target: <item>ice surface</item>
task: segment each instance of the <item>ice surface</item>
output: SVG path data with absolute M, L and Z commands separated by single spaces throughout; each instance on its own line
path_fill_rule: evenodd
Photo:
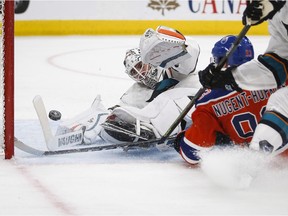
M 174 150 L 160 152 L 156 149 L 127 151 L 115 150 L 44 157 L 33 156 L 16 149 L 15 158 L 10 161 L 1 160 L 0 165 L 0 215 L 199 215 L 203 214 L 218 215 L 288 214 L 288 176 L 287 161 L 278 161 L 263 165 L 260 159 L 247 158 L 241 153 L 227 151 L 208 155 L 202 168 L 189 167 Z M 16 64 L 15 83 L 15 135 L 22 141 L 36 148 L 45 149 L 44 139 L 31 101 L 35 95 L 41 95 L 48 110 L 54 109 L 61 110 L 63 119 L 70 118 L 89 107 L 98 93 L 102 96 L 103 104 L 107 107 L 115 105 L 122 94 L 134 82 L 124 73 L 123 60 L 126 49 L 138 46 L 140 36 L 93 36 L 89 37 L 71 36 L 61 37 L 17 37 L 15 41 L 15 58 Z M 201 53 L 198 68 L 203 69 L 209 62 L 211 46 L 222 36 L 195 36 L 201 47 Z M 254 45 L 256 55 L 264 51 L 268 40 L 266 36 L 251 36 L 250 38 Z M 51 122 L 54 131 L 58 123 Z

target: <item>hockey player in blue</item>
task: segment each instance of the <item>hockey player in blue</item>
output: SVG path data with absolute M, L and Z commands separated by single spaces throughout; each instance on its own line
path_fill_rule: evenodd
M 253 26 L 260 24 L 264 21 L 268 20 L 269 31 L 271 36 L 268 46 L 264 54 L 258 56 L 258 59 L 253 60 L 242 65 L 236 68 L 231 67 L 223 71 L 215 71 L 215 65 L 211 64 L 205 69 L 199 72 L 199 78 L 202 85 L 206 88 L 224 88 L 228 85 L 237 90 L 245 89 L 246 90 L 254 90 L 278 88 L 287 82 L 288 72 L 288 2 L 280 0 L 248 0 L 246 8 L 244 12 L 242 21 L 244 25 L 249 24 Z M 288 148 L 288 86 L 278 90 L 270 97 L 264 114 L 260 123 L 257 127 L 250 145 L 251 149 L 265 152 L 269 154 L 276 155 L 284 151 Z

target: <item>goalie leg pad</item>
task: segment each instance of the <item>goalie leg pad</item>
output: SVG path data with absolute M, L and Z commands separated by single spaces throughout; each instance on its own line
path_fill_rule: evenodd
M 114 112 L 110 115 L 108 117 L 104 123 L 102 125 L 102 129 L 100 133 L 101 138 L 108 142 L 116 143 L 129 142 L 134 142 L 144 140 L 154 139 L 156 136 L 155 137 L 155 132 L 152 126 L 147 123 L 146 123 L 134 118 L 127 113 L 126 114 L 124 110 L 120 109 L 120 113 L 119 108 L 115 108 L 119 111 Z M 123 117 L 123 116 L 130 116 L 127 118 Z
M 109 128 L 105 126 L 111 126 L 106 123 L 111 123 L 109 119 L 103 124 L 103 127 L 106 127 L 103 133 L 101 131 L 101 137 L 106 140 L 109 138 L 108 135 L 113 138 L 114 143 L 116 138 L 119 141 L 134 141 L 140 137 L 148 139 L 155 138 L 159 138 L 164 135 L 180 114 L 190 101 L 187 95 L 191 95 L 191 88 L 176 88 L 167 91 L 161 94 L 157 97 L 151 102 L 143 108 L 141 109 L 134 107 L 128 106 L 115 108 L 111 114 L 111 117 L 119 119 L 117 120 L 113 120 L 113 128 L 108 132 Z M 180 123 L 174 130 L 170 135 L 175 135 L 182 130 Z M 186 121 L 190 126 L 191 122 L 190 112 L 185 118 Z M 129 134 L 132 130 L 133 134 Z M 116 129 L 120 129 L 117 132 Z M 119 135 L 118 133 L 124 133 Z M 112 139 L 109 140 L 112 142 Z M 118 128 L 114 127 L 117 126 Z
M 109 114 L 109 111 L 101 104 L 101 100 L 100 96 L 97 96 L 92 105 L 89 109 L 83 112 L 71 119 L 63 122 L 59 125 L 56 132 L 56 136 L 58 136 L 62 135 L 66 133 L 72 132 L 85 129 L 84 130 L 84 135 L 83 140 L 85 144 L 89 144 L 94 143 L 101 129 L 101 123 L 103 123 Z

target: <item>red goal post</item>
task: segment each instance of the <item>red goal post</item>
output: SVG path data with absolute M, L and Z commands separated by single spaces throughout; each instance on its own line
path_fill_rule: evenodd
M 2 153 L 3 151 L 6 159 L 11 159 L 14 155 L 14 0 L 1 0 L 1 49 L 1 90 L 0 88 L 1 96 L 1 143 Z

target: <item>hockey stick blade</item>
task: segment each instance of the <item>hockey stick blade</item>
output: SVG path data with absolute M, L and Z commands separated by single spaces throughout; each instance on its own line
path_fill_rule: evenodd
M 34 107 L 41 125 L 43 133 L 45 140 L 46 143 L 48 148 L 50 148 L 49 147 L 48 143 L 53 142 L 53 136 L 52 131 L 50 127 L 46 111 L 43 101 L 41 97 L 41 96 L 38 95 L 34 97 L 33 102 Z
M 157 143 L 159 143 L 160 139 L 153 139 L 145 141 L 132 142 L 116 144 L 112 144 L 100 145 L 96 146 L 82 147 L 70 149 L 66 149 L 51 151 L 50 150 L 46 151 L 39 150 L 29 146 L 24 143 L 16 138 L 15 139 L 15 146 L 24 152 L 39 156 L 45 156 L 58 155 L 65 154 L 78 153 L 89 152 L 107 150 L 115 149 L 120 148 L 130 148 L 134 147 L 145 148 L 155 147 Z M 171 141 L 169 145 L 167 146 L 172 146 L 172 144 L 175 139 L 175 137 L 170 137 L 165 140 Z
M 39 156 L 44 156 L 45 151 L 39 150 L 29 146 L 24 143 L 16 138 L 15 136 L 14 138 L 14 143 L 15 147 L 16 147 L 21 150 L 27 153 Z
M 54 150 L 64 146 L 69 146 L 67 145 L 74 146 L 80 144 L 83 142 L 83 132 L 82 130 L 78 131 L 75 131 L 61 135 L 55 136 L 53 136 L 50 126 L 43 100 L 42 100 L 41 96 L 38 95 L 34 97 L 33 102 L 34 107 L 41 125 L 47 148 L 50 150 Z

